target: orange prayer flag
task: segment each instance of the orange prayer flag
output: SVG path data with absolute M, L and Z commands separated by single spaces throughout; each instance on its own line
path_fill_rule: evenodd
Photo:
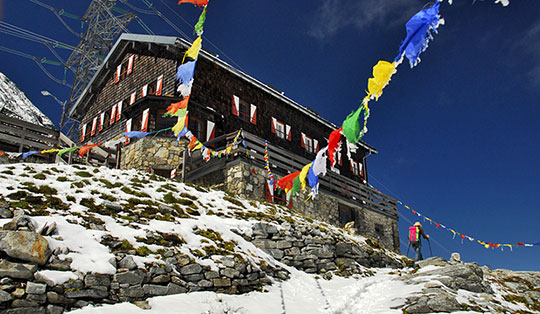
M 98 143 L 96 144 L 86 145 L 81 147 L 79 150 L 79 156 L 82 157 L 89 151 L 94 147 L 104 144 L 102 143 Z
M 208 4 L 208 0 L 181 0 L 178 2 L 178 6 L 179 5 L 183 3 L 192 3 L 198 6 L 206 6 Z
M 186 109 L 189 101 L 189 95 L 182 100 L 180 102 L 172 103 L 171 104 L 171 105 L 167 107 L 167 110 L 169 113 L 174 115 L 179 109 Z
M 191 149 L 194 148 L 198 140 L 197 139 L 194 135 L 190 140 L 190 142 L 188 146 L 190 150 Z
M 0 156 L 4 155 L 5 152 L 4 151 L 0 151 Z

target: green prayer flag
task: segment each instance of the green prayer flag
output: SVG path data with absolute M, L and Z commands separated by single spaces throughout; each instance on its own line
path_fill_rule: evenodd
M 71 152 L 76 150 L 80 148 L 82 146 L 77 146 L 75 147 L 74 147 L 62 149 L 59 152 L 58 150 L 58 154 L 57 154 L 60 159 L 62 155 L 67 152 Z
M 298 192 L 300 190 L 301 184 L 299 176 L 300 175 L 296 176 L 294 180 L 293 181 L 293 186 L 291 190 L 291 196 L 292 196 Z
M 348 142 L 355 144 L 362 138 L 363 134 L 361 132 L 362 128 L 359 122 L 359 117 L 365 104 L 362 104 L 356 111 L 349 114 L 343 123 L 342 127 L 343 133 L 347 139 Z
M 201 36 L 203 32 L 203 26 L 206 19 L 206 6 L 200 16 L 198 21 L 194 28 L 197 35 L 197 36 Z

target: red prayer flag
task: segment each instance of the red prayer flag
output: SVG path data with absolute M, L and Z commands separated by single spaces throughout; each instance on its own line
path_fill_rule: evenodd
M 280 179 L 277 184 L 278 188 L 288 191 L 288 190 L 292 189 L 294 179 L 299 175 L 301 171 L 297 171 L 297 172 L 292 173 Z
M 178 3 L 179 6 L 182 3 L 192 3 L 198 6 L 206 6 L 208 4 L 208 0 L 180 0 Z
M 524 246 L 524 243 L 520 242 L 518 242 L 518 245 L 523 246 Z
M 4 151 L 0 151 L 0 156 L 4 155 L 5 152 Z
M 438 227 L 440 226 L 440 223 L 435 223 L 437 228 Z
M 461 238 L 464 239 L 466 236 L 463 234 L 461 234 Z
M 335 155 L 335 151 L 341 138 L 341 134 L 342 128 L 341 126 L 339 129 L 332 131 L 329 137 L 328 150 L 328 155 L 331 162 L 332 168 L 335 164 L 334 155 Z
M 413 214 L 416 214 L 416 211 L 414 210 L 412 210 Z
M 104 144 L 102 143 L 98 143 L 96 144 L 86 145 L 81 147 L 79 150 L 79 156 L 82 157 L 89 151 L 94 147 Z

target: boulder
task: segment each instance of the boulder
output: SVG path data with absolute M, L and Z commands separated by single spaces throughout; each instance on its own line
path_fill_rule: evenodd
M 9 203 L 3 200 L 0 200 L 0 218 L 4 219 L 13 217 L 13 213 L 11 212 L 9 208 L 10 208 Z
M 14 263 L 0 258 L 0 277 L 8 277 L 16 279 L 32 279 L 37 269 L 37 265 L 26 264 Z
M 21 230 L 34 231 L 36 230 L 36 225 L 32 218 L 24 214 L 24 212 L 17 209 L 14 213 L 14 218 L 10 221 L 7 223 L 3 225 L 3 230 L 7 230 L 14 231 L 21 229 Z
M 11 301 L 13 299 L 11 295 L 8 293 L 2 290 L 0 290 L 0 304 L 6 302 Z
M 144 278 L 145 277 L 143 272 L 138 270 L 133 270 L 135 271 L 122 272 L 124 273 L 118 273 L 114 275 L 114 281 L 116 281 L 121 284 L 138 285 L 139 285 L 143 282 Z
M 43 265 L 47 262 L 52 252 L 49 247 L 47 240 L 43 237 L 35 232 L 23 231 L 2 231 L 0 233 L 0 250 L 4 252 L 10 257 L 32 263 Z

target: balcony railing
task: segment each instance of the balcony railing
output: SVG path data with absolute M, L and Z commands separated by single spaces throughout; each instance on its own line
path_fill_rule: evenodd
M 326 175 L 319 178 L 320 185 L 319 191 L 369 210 L 397 219 L 397 200 L 390 197 L 362 183 L 329 170 Z M 264 168 L 264 140 L 243 130 L 243 138 L 249 151 L 249 158 L 245 153 L 245 148 L 241 145 L 230 154 L 219 159 L 214 157 L 208 162 L 203 161 L 200 152 L 195 152 L 186 164 L 186 182 L 195 180 L 238 161 L 244 161 L 260 168 Z M 299 170 L 312 161 L 281 148 L 268 143 L 268 154 L 272 173 L 280 177 Z M 203 144 L 215 150 L 220 150 L 233 140 L 238 132 L 234 132 L 216 138 Z

